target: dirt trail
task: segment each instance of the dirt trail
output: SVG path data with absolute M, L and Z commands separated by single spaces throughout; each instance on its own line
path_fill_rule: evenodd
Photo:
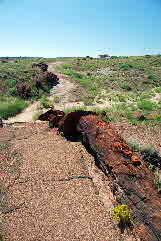
M 14 118 L 9 119 L 10 122 L 27 122 L 22 124 L 15 124 L 0 130 L 0 144 L 9 143 L 12 148 L 8 150 L 9 153 L 13 151 L 20 154 L 21 160 L 14 159 L 9 161 L 8 166 L 2 162 L 0 168 L 0 231 L 4 241 L 69 241 L 136 241 L 132 234 L 126 232 L 122 235 L 115 221 L 112 214 L 113 205 L 115 201 L 107 180 L 105 176 L 95 165 L 94 159 L 86 150 L 80 142 L 69 142 L 64 137 L 57 135 L 54 129 L 48 129 L 48 123 L 31 123 L 33 114 L 39 108 L 39 102 L 35 102 Z M 57 110 L 74 105 L 81 105 L 74 98 L 75 89 L 78 87 L 62 75 L 58 74 L 60 81 L 59 85 L 52 89 L 50 97 L 60 96 L 60 103 L 56 105 Z M 56 65 L 61 63 L 57 62 L 49 64 L 49 71 L 54 72 Z
M 59 97 L 60 99 L 59 104 L 55 104 L 54 107 L 61 110 L 67 107 L 78 106 L 82 105 L 84 104 L 76 101 L 75 102 L 74 94 L 78 87 L 76 84 L 68 80 L 65 75 L 60 74 L 56 72 L 55 67 L 58 65 L 62 64 L 64 62 L 52 62 L 54 63 L 49 63 L 48 70 L 48 71 L 58 75 L 59 79 L 59 84 L 51 89 L 50 92 L 49 99 L 52 100 L 53 100 L 55 96 Z M 37 101 L 32 104 L 31 104 L 26 108 L 19 114 L 14 117 L 8 119 L 7 123 L 18 122 L 29 122 L 33 121 L 33 116 L 38 110 L 40 106 L 40 101 Z
M 8 128 L 3 128 L 3 132 L 0 133 L 0 142 L 9 141 L 15 151 L 21 154 L 21 164 L 17 169 L 13 172 L 9 172 L 12 162 L 0 176 L 1 189 L 3 185 L 3 191 L 0 196 L 0 224 L 1 232 L 4 237 L 3 241 L 36 241 L 40 240 L 53 241 L 112 241 L 129 241 L 136 240 L 132 236 L 125 234 L 121 234 L 111 214 L 113 200 L 113 196 L 108 185 L 106 178 L 95 166 L 93 158 L 79 142 L 69 142 L 63 137 L 58 135 L 47 127 L 47 123 L 28 123 Z

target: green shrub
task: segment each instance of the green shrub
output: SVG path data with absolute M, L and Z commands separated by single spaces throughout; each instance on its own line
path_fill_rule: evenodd
M 159 87 L 155 89 L 156 94 L 157 93 L 161 93 L 161 87 Z
M 122 83 L 120 86 L 121 88 L 129 91 L 131 90 L 131 88 L 128 83 Z
M 67 69 L 68 70 L 64 70 L 63 73 L 72 77 L 73 77 L 73 78 L 78 80 L 83 78 L 84 77 L 80 74 Z
M 127 142 L 130 147 L 135 151 L 140 151 L 141 149 L 141 147 L 140 143 L 139 143 L 134 140 L 130 138 Z
M 71 65 L 66 63 L 66 64 L 61 65 L 62 68 L 66 70 L 69 69 L 71 69 Z
M 9 88 L 8 93 L 9 91 L 9 94 L 14 96 L 15 94 L 16 96 L 17 90 L 14 86 L 13 88 Z
M 120 68 L 124 70 L 128 70 L 133 67 L 131 64 L 122 64 L 121 63 Z
M 117 56 L 111 56 L 111 59 L 117 59 L 119 57 Z
M 43 94 L 43 90 L 41 88 L 40 90 L 39 88 L 38 93 L 39 98 L 41 98 Z
M 142 109 L 140 110 L 145 110 L 150 111 L 154 109 L 155 109 L 156 105 L 156 104 L 149 100 L 144 99 L 140 101 L 137 103 L 138 108 Z
M 50 108 L 53 104 L 52 101 L 51 101 L 46 97 L 48 96 L 43 95 L 40 100 L 40 103 L 42 107 L 48 109 L 46 108 Z
M 0 103 L 0 116 L 5 119 L 9 118 L 10 117 L 14 116 L 20 112 L 26 107 L 27 107 L 27 103 L 24 100 L 16 99 L 15 102 L 11 103 Z
M 13 79 L 9 79 L 8 81 L 7 79 L 7 84 L 10 86 L 15 86 L 17 84 L 17 80 Z
M 149 73 L 148 75 L 148 79 L 151 80 L 157 80 L 157 76 L 153 73 Z
M 130 210 L 127 205 L 123 204 L 120 204 L 114 207 L 114 217 L 117 221 L 123 225 L 127 225 L 131 223 L 131 219 L 132 219 L 131 217 Z

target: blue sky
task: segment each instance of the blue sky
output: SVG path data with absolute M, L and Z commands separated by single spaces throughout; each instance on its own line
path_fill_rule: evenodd
M 111 55 L 135 55 L 154 54 L 161 53 L 161 0 L 72 0 L 0 0 L 0 56 L 41 56 L 46 57 L 69 56 L 97 56 L 98 54 L 107 53 Z

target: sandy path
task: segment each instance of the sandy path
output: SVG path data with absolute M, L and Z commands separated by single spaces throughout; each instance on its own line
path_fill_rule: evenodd
M 17 171 L 19 174 L 14 182 L 11 172 L 5 178 L 5 173 L 1 176 L 2 180 L 1 183 L 8 189 L 7 194 L 7 203 L 4 198 L 1 203 L 3 204 L 0 214 L 0 218 L 2 222 L 4 241 L 69 241 L 123 241 L 127 240 L 130 241 L 135 240 L 130 236 L 122 235 L 117 227 L 111 214 L 113 196 L 110 190 L 105 176 L 95 167 L 93 158 L 79 142 L 69 142 L 64 138 L 56 134 L 53 130 L 50 132 L 45 123 L 41 124 L 23 124 L 21 128 L 10 129 L 13 135 L 11 142 L 14 149 L 22 155 L 21 166 Z M 5 129 L 1 137 L 4 139 L 5 135 Z

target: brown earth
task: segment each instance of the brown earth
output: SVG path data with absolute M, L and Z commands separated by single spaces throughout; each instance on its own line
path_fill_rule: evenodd
M 138 240 L 132 235 L 131 231 L 126 232 L 122 235 L 113 218 L 112 212 L 113 204 L 115 200 L 109 188 L 107 179 L 102 172 L 97 169 L 91 156 L 79 142 L 69 142 L 63 136 L 57 135 L 54 130 L 50 131 L 46 123 L 28 123 L 0 129 L 1 163 L 1 174 L 0 179 L 1 183 L 0 202 L 0 210 L 1 232 L 4 241 L 36 241 L 40 240 L 59 241 L 73 240 L 90 241 L 107 241 Z

